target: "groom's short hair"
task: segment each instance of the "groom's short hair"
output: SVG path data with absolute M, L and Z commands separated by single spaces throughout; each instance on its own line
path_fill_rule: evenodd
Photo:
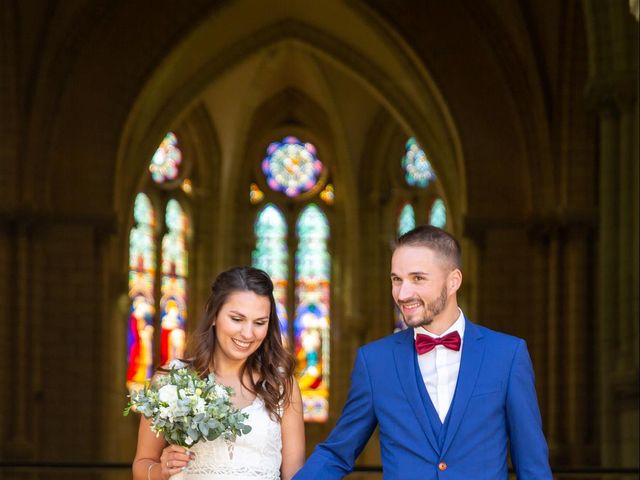
M 453 269 L 461 269 L 462 263 L 462 254 L 460 244 L 451 234 L 440 228 L 430 225 L 421 225 L 409 231 L 402 235 L 396 240 L 393 250 L 403 246 L 416 246 L 429 248 L 444 258 L 451 265 Z

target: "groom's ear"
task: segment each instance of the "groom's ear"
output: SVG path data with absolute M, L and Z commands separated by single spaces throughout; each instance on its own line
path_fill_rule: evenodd
M 460 288 L 462 281 L 462 272 L 458 269 L 454 269 L 449 273 L 448 284 L 448 289 L 452 292 L 456 292 Z

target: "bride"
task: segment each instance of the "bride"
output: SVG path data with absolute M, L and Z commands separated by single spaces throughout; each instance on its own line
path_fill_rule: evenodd
M 221 273 L 212 285 L 212 291 L 205 308 L 205 314 L 190 341 L 186 364 L 204 377 L 213 371 L 218 382 L 233 388 L 235 394 L 232 398 L 234 405 L 248 415 L 247 424 L 251 426 L 251 432 L 231 442 L 220 439 L 198 443 L 188 450 L 174 445 L 167 445 L 165 440 L 150 429 L 150 421 L 141 416 L 136 454 L 132 467 L 134 480 L 168 480 L 173 474 L 176 478 L 210 480 L 239 480 L 246 479 L 289 480 L 303 464 L 305 443 L 301 395 L 293 374 L 294 362 L 292 356 L 283 348 L 273 293 L 273 284 L 266 272 L 250 267 L 236 267 Z

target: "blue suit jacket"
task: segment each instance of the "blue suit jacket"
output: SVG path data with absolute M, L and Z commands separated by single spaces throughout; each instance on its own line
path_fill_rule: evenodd
M 349 396 L 337 425 L 325 442 L 319 444 L 304 466 L 295 476 L 295 480 L 341 478 L 349 473 L 376 426 L 379 425 L 381 454 L 384 478 L 407 480 L 415 479 L 492 480 L 508 478 L 507 452 L 509 447 L 518 479 L 552 480 L 547 446 L 542 430 L 531 361 L 524 340 L 478 326 L 466 320 L 460 368 L 454 397 L 449 412 L 448 426 L 441 448 L 432 428 L 417 384 L 413 328 L 384 338 L 360 348 L 357 353 Z

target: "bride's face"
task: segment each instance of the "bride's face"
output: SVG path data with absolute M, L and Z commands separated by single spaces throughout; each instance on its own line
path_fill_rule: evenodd
M 270 302 L 268 297 L 258 295 L 250 291 L 239 291 L 230 294 L 226 302 L 220 310 L 216 318 L 214 326 L 216 333 L 216 350 L 214 354 L 216 362 L 228 360 L 235 361 L 244 361 L 259 348 L 267 335 L 270 309 Z

